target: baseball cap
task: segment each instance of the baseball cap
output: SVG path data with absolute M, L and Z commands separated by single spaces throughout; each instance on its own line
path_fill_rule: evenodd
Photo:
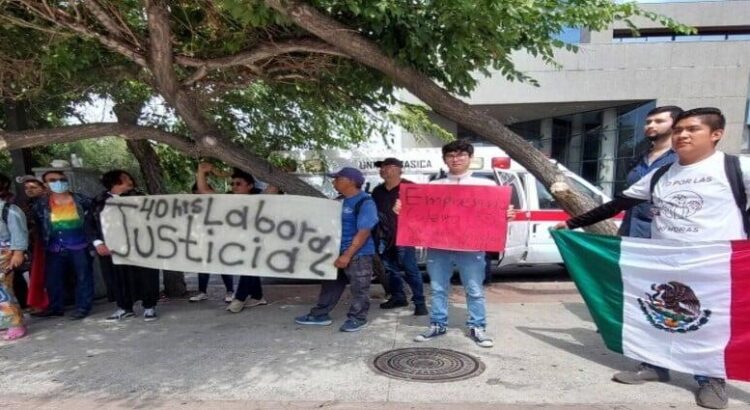
M 345 167 L 334 173 L 327 174 L 330 178 L 342 177 L 347 178 L 351 180 L 358 186 L 360 186 L 364 184 L 365 179 L 361 171 L 355 168 L 351 167 Z
M 375 161 L 374 164 L 376 167 L 380 167 L 384 166 L 393 165 L 400 167 L 403 167 L 403 163 L 399 159 L 391 157 L 388 157 L 383 160 L 379 161 Z
M 17 176 L 16 178 L 16 182 L 20 184 L 24 184 L 24 183 L 33 181 L 38 183 L 43 184 L 43 183 L 40 179 L 33 175 L 24 175 L 22 176 Z

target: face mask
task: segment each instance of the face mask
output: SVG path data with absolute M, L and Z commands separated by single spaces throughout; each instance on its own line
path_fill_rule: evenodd
M 50 190 L 55 193 L 64 193 L 69 191 L 69 182 L 65 181 L 57 181 L 49 183 Z

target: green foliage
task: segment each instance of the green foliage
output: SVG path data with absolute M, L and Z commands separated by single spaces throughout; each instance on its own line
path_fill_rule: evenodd
M 655 20 L 678 32 L 690 32 L 688 27 L 639 8 L 637 4 L 598 0 L 309 0 L 310 4 L 379 44 L 390 56 L 438 81 L 450 92 L 467 96 L 477 84 L 476 72 L 487 75 L 494 69 L 509 80 L 535 81 L 513 67 L 512 53 L 526 52 L 554 65 L 555 51 L 575 48 L 556 39 L 556 35 L 569 26 L 599 31 L 614 22 L 640 16 Z M 302 53 L 292 53 L 262 61 L 258 66 L 239 66 L 212 71 L 191 89 L 205 111 L 229 136 L 250 150 L 264 156 L 273 151 L 296 148 L 319 149 L 352 146 L 386 129 L 385 121 L 398 123 L 417 136 L 431 134 L 449 140 L 450 134 L 431 122 L 425 109 L 405 104 L 397 113 L 385 113 L 395 104 L 393 83 L 379 73 L 344 58 Z M 24 11 L 12 0 L 0 0 L 0 95 L 27 100 L 31 104 L 30 126 L 36 128 L 58 126 L 76 103 L 102 95 L 120 103 L 138 106 L 156 95 L 141 68 L 93 40 L 62 29 Z M 260 43 L 312 37 L 264 5 L 264 0 L 176 0 L 170 2 L 172 38 L 176 54 L 205 58 L 225 57 L 254 47 Z M 136 169 L 132 158 L 124 150 L 124 143 L 107 140 L 46 147 L 36 153 L 43 162 L 75 152 L 83 157 L 84 163 L 104 170 L 116 167 Z M 156 147 L 168 176 L 169 190 L 187 190 L 192 183 L 197 158 L 186 158 L 169 147 Z M 98 3 L 120 14 L 130 30 L 147 47 L 147 27 L 143 0 L 102 0 Z M 45 3 L 75 16 L 81 11 L 79 2 L 51 0 Z M 189 135 L 183 124 L 166 119 L 149 119 L 149 124 Z M 102 34 L 105 30 L 84 13 L 80 20 Z M 181 81 L 193 73 L 194 68 L 174 67 Z
M 601 31 L 616 20 L 627 20 L 634 16 L 645 16 L 679 32 L 690 31 L 688 27 L 678 24 L 671 19 L 641 10 L 635 3 L 619 3 L 609 0 L 416 0 L 412 1 L 390 0 L 312 0 L 312 4 L 337 20 L 355 28 L 363 35 L 372 39 L 398 60 L 415 68 L 439 82 L 450 91 L 467 96 L 478 82 L 471 74 L 477 71 L 489 76 L 489 69 L 498 70 L 507 80 L 536 81 L 514 68 L 511 55 L 515 51 L 525 51 L 554 65 L 554 50 L 562 48 L 575 51 L 575 47 L 558 40 L 554 37 L 569 26 Z M 262 0 L 229 0 L 234 17 L 241 21 L 264 7 Z M 238 7 L 237 3 L 245 4 L 245 8 Z
M 35 149 L 32 154 L 35 161 L 43 166 L 49 166 L 52 160 L 57 159 L 70 160 L 71 154 L 76 154 L 82 161 L 84 167 L 98 170 L 102 172 L 114 169 L 123 169 L 135 175 L 139 175 L 139 168 L 137 162 L 127 149 L 125 140 L 113 137 L 108 137 L 80 141 L 64 144 L 53 144 Z
M 387 117 L 390 121 L 399 125 L 418 139 L 425 139 L 430 136 L 434 136 L 446 142 L 454 139 L 453 134 L 433 122 L 429 117 L 429 110 L 423 106 L 401 103 L 399 109 L 388 113 Z

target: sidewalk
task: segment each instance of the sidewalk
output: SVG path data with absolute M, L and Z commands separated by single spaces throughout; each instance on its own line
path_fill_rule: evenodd
M 100 303 L 91 316 L 81 322 L 58 319 L 32 320 L 30 337 L 15 343 L 0 342 L 0 404 L 4 408 L 166 408 L 337 409 L 452 409 L 471 408 L 477 410 L 523 408 L 578 409 L 695 408 L 692 392 L 695 384 L 689 375 L 675 374 L 671 383 L 625 386 L 609 381 L 613 372 L 634 366 L 630 360 L 605 349 L 572 283 L 497 283 L 488 292 L 489 331 L 495 338 L 495 348 L 483 350 L 462 334 L 466 310 L 461 296 L 454 293 L 449 334 L 425 345 L 462 351 L 480 358 L 487 368 L 476 378 L 450 383 L 424 383 L 400 381 L 376 374 L 369 365 L 374 355 L 395 348 L 416 346 L 411 339 L 427 325 L 427 318 L 412 316 L 410 310 L 382 311 L 377 306 L 382 300 L 372 299 L 369 328 L 351 335 L 337 330 L 345 315 L 347 299 L 334 310 L 334 325 L 327 327 L 305 327 L 294 324 L 293 317 L 306 312 L 319 289 L 313 285 L 269 285 L 264 288 L 271 304 L 234 314 L 224 311 L 218 287 L 213 300 L 195 304 L 173 299 L 159 306 L 160 320 L 146 324 L 140 317 L 115 324 L 104 321 L 113 306 Z M 750 408 L 750 383 L 730 383 L 731 408 Z M 376 285 L 372 295 L 383 294 Z

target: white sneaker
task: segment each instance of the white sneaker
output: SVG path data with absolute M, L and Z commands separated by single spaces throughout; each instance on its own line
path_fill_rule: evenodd
M 469 335 L 472 340 L 474 340 L 477 345 L 481 347 L 489 348 L 494 346 L 493 340 L 486 334 L 486 329 L 478 327 L 473 327 L 469 329 Z
M 258 299 L 254 299 L 250 297 L 248 297 L 243 305 L 248 308 L 258 306 L 267 305 L 268 303 L 264 298 Z
M 238 313 L 242 311 L 245 305 L 245 303 L 237 299 L 233 299 L 226 308 L 226 310 L 232 313 Z
M 201 292 L 196 295 L 189 298 L 189 302 L 198 302 L 206 300 L 208 300 L 208 297 L 206 293 L 202 292 Z
M 233 293 L 234 292 L 226 292 L 224 300 L 225 303 L 231 303 L 234 298 Z
M 158 317 L 154 308 L 149 308 L 144 310 L 144 321 L 148 322 L 157 320 Z

